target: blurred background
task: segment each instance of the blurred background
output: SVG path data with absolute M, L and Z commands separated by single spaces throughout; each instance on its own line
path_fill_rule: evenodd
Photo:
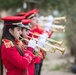
M 0 0 L 0 18 L 4 17 L 8 15 L 14 15 L 20 12 L 25 12 L 33 9 L 36 8 L 39 10 L 39 15 L 44 16 L 53 15 L 55 17 L 59 17 L 66 16 L 66 21 L 62 20 L 61 19 L 61 24 L 64 25 L 65 25 L 65 32 L 60 32 L 62 31 L 54 33 L 51 38 L 56 39 L 54 40 L 59 40 L 63 41 L 62 47 L 64 47 L 65 48 L 66 46 L 66 49 L 64 54 L 63 55 L 58 51 L 57 51 L 54 53 L 47 53 L 45 58 L 43 64 L 41 75 L 48 75 L 46 74 L 51 75 L 51 74 L 56 75 L 60 74 L 63 75 L 75 75 L 76 73 L 76 0 Z M 3 25 L 1 19 L 0 22 L 0 37 L 2 33 L 2 29 Z

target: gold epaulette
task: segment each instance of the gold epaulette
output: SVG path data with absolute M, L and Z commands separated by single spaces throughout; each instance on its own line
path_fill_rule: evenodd
M 13 42 L 7 39 L 2 39 L 2 40 L 4 43 L 6 47 L 6 48 L 10 48 L 14 46 Z

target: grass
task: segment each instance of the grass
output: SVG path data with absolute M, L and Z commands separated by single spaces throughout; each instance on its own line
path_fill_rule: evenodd
M 57 71 L 62 69 L 62 66 L 58 64 L 56 66 L 50 69 L 50 70 L 55 71 Z

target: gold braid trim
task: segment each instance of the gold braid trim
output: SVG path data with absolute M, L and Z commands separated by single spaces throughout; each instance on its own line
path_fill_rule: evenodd
M 1 40 L 3 41 L 6 47 L 6 48 L 10 48 L 14 46 L 14 43 L 13 45 L 12 41 L 5 39 Z

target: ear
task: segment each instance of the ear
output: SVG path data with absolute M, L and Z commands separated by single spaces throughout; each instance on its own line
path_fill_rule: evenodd
M 12 34 L 13 32 L 13 31 L 10 27 L 9 29 L 9 33 Z

